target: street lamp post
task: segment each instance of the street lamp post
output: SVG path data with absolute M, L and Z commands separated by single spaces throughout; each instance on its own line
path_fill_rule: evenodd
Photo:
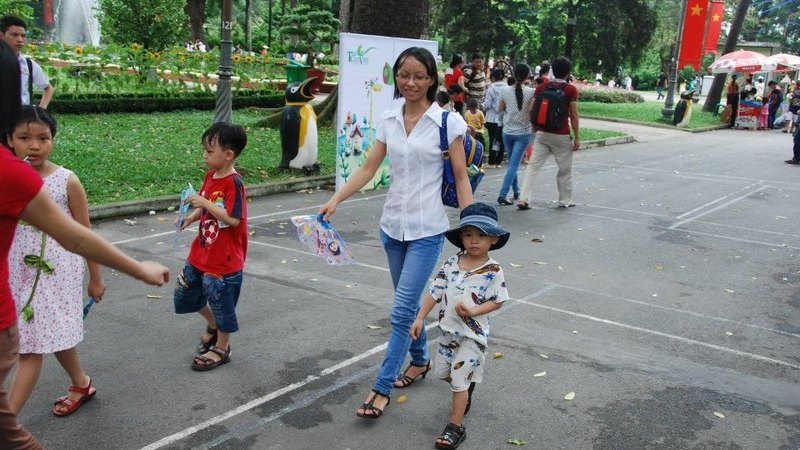
M 220 62 L 217 74 L 219 76 L 217 84 L 216 103 L 214 119 L 214 123 L 221 122 L 232 123 L 232 97 L 231 88 L 232 66 L 231 54 L 232 46 L 232 29 L 233 25 L 232 16 L 232 0 L 223 0 L 222 5 L 221 37 L 220 46 Z
M 681 5 L 677 35 L 674 51 L 670 63 L 668 79 L 668 88 L 663 110 L 662 111 L 662 116 L 666 119 L 671 120 L 674 113 L 674 93 L 678 75 L 678 63 L 682 36 L 687 4 L 687 0 L 682 0 Z

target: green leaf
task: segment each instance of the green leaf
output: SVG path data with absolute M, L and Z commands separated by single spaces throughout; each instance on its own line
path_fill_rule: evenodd
M 506 442 L 509 444 L 517 445 L 518 446 L 522 446 L 527 444 L 527 441 L 517 438 L 513 438 L 515 439 L 508 439 Z

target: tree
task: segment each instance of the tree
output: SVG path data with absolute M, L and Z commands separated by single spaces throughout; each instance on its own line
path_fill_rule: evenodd
M 750 0 L 739 0 L 736 10 L 736 13 L 730 27 L 723 52 L 725 54 L 732 52 L 735 48 L 750 4 Z M 724 86 L 726 74 L 717 74 L 714 78 L 703 108 L 704 111 L 713 111 L 720 102 L 722 90 Z
M 418 39 L 426 35 L 428 31 L 430 12 L 429 0 L 399 0 L 391 3 L 394 12 L 387 10 L 387 3 L 374 0 L 353 0 L 353 15 L 351 25 L 351 31 L 355 33 L 411 38 Z
M 327 10 L 316 10 L 311 6 L 307 4 L 303 4 L 294 8 L 282 18 L 282 25 L 280 29 L 281 33 L 285 35 L 297 36 L 301 44 L 309 50 L 313 49 L 313 44 L 317 42 L 331 44 L 335 43 L 338 39 L 337 31 L 340 24 L 331 11 Z
M 114 42 L 124 44 L 136 42 L 150 49 L 161 49 L 185 39 L 187 35 L 187 17 L 184 11 L 184 6 L 179 2 L 172 0 L 100 0 L 100 5 L 98 18 L 102 27 L 104 36 Z
M 190 30 L 190 40 L 193 41 L 198 40 L 205 42 L 206 40 L 204 28 L 206 4 L 206 0 L 187 0 L 184 9 L 185 12 L 189 18 Z

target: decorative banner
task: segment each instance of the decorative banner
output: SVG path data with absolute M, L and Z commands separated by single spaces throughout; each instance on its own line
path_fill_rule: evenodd
M 336 185 L 337 191 L 352 176 L 353 172 L 363 165 L 369 150 L 375 141 L 375 133 L 383 112 L 392 108 L 394 90 L 393 65 L 398 55 L 407 48 L 415 46 L 427 48 L 435 57 L 438 53 L 438 43 L 434 41 L 418 40 L 346 33 L 340 33 L 339 46 L 339 72 L 337 124 Z M 372 180 L 363 189 L 372 189 L 389 186 L 390 181 L 390 171 L 388 158 L 386 158 Z
M 716 54 L 719 39 L 721 31 L 722 22 L 724 18 L 724 8 L 725 4 L 724 0 L 712 0 L 709 12 L 709 19 L 704 48 L 704 53 L 712 52 Z
M 44 10 L 43 15 L 45 25 L 51 25 L 54 23 L 52 5 L 52 0 L 44 0 Z
M 689 0 L 685 14 L 684 24 L 678 61 L 678 71 L 688 65 L 692 65 L 699 72 L 702 58 L 703 36 L 705 28 L 708 9 L 708 4 L 707 0 Z

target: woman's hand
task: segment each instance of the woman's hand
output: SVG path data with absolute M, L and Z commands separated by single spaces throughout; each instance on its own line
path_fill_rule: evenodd
M 154 261 L 143 261 L 139 263 L 140 267 L 140 275 L 139 279 L 144 282 L 152 285 L 161 286 L 165 283 L 169 282 L 170 273 L 168 268 Z
M 424 324 L 422 319 L 417 318 L 413 323 L 410 329 L 410 335 L 414 341 L 415 340 L 418 339 L 421 333 Z
M 335 212 L 338 205 L 338 201 L 333 197 L 327 202 L 321 206 L 318 212 L 319 214 L 323 214 L 323 220 L 327 221 Z

